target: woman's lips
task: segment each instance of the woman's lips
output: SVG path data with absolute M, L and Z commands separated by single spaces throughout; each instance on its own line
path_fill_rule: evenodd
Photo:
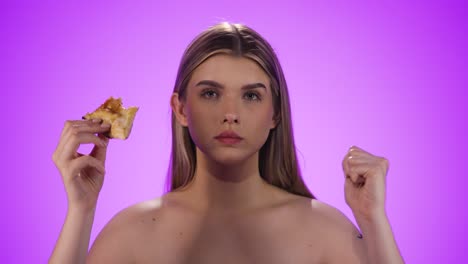
M 238 143 L 243 139 L 239 138 L 225 137 L 217 137 L 216 139 L 221 142 L 225 144 L 232 144 L 230 145 Z
M 243 138 L 241 137 L 236 133 L 232 130 L 228 130 L 224 131 L 214 138 L 221 142 L 225 144 L 235 144 L 240 142 Z

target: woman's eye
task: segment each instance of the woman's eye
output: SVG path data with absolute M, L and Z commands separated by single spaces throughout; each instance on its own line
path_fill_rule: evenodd
M 246 96 L 248 100 L 255 101 L 260 101 L 260 96 L 258 94 L 254 93 L 246 93 L 245 96 Z
M 202 97 L 209 98 L 215 97 L 217 95 L 215 91 L 207 90 L 209 91 L 206 91 L 202 93 Z

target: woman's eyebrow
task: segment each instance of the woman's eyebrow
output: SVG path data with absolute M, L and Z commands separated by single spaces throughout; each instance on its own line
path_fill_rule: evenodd
M 199 82 L 194 86 L 200 86 L 204 85 L 211 86 L 215 88 L 224 89 L 224 86 L 221 84 L 215 81 L 209 80 L 203 80 Z M 266 86 L 262 83 L 258 82 L 259 83 L 254 83 L 245 85 L 240 89 L 245 90 L 246 90 L 258 88 L 262 88 L 266 90 Z
M 254 84 L 249 84 L 245 85 L 240 89 L 245 90 L 246 90 L 258 88 L 262 88 L 266 90 L 265 91 L 267 90 L 265 85 L 262 83 L 252 83 Z
M 225 87 L 219 83 L 215 81 L 209 80 L 203 80 L 199 82 L 194 86 L 203 86 L 201 85 L 211 86 L 217 88 L 223 89 Z

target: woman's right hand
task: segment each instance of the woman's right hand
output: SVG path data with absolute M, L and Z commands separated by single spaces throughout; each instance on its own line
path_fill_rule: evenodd
M 105 123 L 101 124 L 101 120 L 74 120 L 70 121 L 66 121 L 62 131 L 59 143 L 52 157 L 52 159 L 60 172 L 67 194 L 69 209 L 87 210 L 91 210 L 96 207 L 98 196 L 103 184 L 105 172 L 105 164 L 108 141 L 110 140 L 101 133 L 109 131 L 110 125 Z M 78 153 L 78 149 L 81 144 L 94 144 L 94 147 L 89 155 Z

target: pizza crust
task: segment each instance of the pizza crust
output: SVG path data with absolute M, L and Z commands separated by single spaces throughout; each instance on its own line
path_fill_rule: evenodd
M 134 120 L 139 107 L 133 107 L 123 108 L 121 98 L 116 98 L 110 97 L 98 108 L 94 112 L 85 114 L 82 118 L 86 120 L 97 119 L 103 120 L 103 123 L 107 123 L 111 125 L 109 132 L 104 135 L 110 138 L 115 138 L 124 140 L 128 138 L 131 132 Z

